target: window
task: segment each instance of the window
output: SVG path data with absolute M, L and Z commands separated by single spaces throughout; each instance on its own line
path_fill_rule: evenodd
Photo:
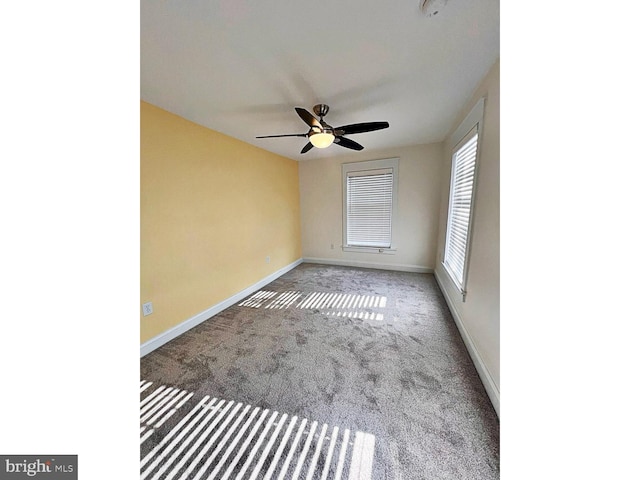
M 343 249 L 355 251 L 371 251 L 376 250 L 381 253 L 394 251 L 392 239 L 393 223 L 395 216 L 398 168 L 398 159 L 391 159 L 343 164 L 344 193 L 343 216 Z
M 453 150 L 451 173 L 451 183 L 449 195 L 449 203 L 443 265 L 451 278 L 462 294 L 464 300 L 466 283 L 473 209 L 478 152 L 478 143 L 480 126 L 483 110 L 483 100 L 482 98 L 457 131 L 453 138 L 459 140 Z M 466 130 L 465 135 L 460 133 Z

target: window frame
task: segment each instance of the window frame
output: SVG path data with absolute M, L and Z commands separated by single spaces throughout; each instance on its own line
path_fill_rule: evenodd
M 482 131 L 485 98 L 483 96 L 476 104 L 456 130 L 452 136 L 453 147 L 451 153 L 450 184 L 448 195 L 448 202 L 444 244 L 442 254 L 442 266 L 453 284 L 459 292 L 464 303 L 467 294 L 466 290 L 472 246 L 474 219 L 475 201 L 477 193 L 478 174 L 481 157 Z M 454 175 L 456 164 L 456 155 L 475 133 L 477 133 L 477 140 L 470 206 L 469 219 L 467 229 L 467 235 L 463 263 L 462 278 L 460 282 L 446 263 L 448 242 L 450 233 L 453 188 L 455 181 Z
M 399 158 L 388 158 L 384 159 L 363 161 L 342 164 L 343 202 L 343 233 L 342 250 L 346 252 L 359 252 L 389 254 L 394 254 L 397 250 L 394 240 L 394 231 L 397 231 L 398 184 L 399 168 Z M 349 174 L 356 172 L 366 176 L 368 171 L 375 175 L 375 171 L 387 170 L 392 170 L 392 198 L 391 221 L 391 243 L 389 247 L 375 246 L 361 246 L 348 244 L 347 220 L 348 216 L 348 206 L 347 183 Z

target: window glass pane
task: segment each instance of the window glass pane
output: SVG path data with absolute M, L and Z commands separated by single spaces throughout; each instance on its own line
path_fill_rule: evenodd
M 463 289 L 465 280 L 468 245 L 474 183 L 476 167 L 478 133 L 476 127 L 471 134 L 470 138 L 463 140 L 460 147 L 455 150 L 452 161 L 452 175 L 444 259 L 444 264 L 459 288 Z
M 391 247 L 392 202 L 393 196 L 393 172 L 389 170 L 372 174 L 363 174 L 363 172 L 355 172 L 347 174 L 347 246 Z

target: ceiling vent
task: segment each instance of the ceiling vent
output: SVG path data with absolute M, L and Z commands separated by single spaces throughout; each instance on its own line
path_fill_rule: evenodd
M 447 2 L 447 0 L 420 0 L 420 8 L 423 13 L 428 17 L 435 16 L 443 9 Z

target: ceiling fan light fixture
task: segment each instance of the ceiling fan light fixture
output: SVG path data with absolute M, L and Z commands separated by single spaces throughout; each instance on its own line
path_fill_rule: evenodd
M 335 137 L 332 133 L 323 132 L 319 133 L 312 134 L 309 138 L 309 140 L 314 147 L 319 148 L 326 148 L 330 146 L 334 141 Z

